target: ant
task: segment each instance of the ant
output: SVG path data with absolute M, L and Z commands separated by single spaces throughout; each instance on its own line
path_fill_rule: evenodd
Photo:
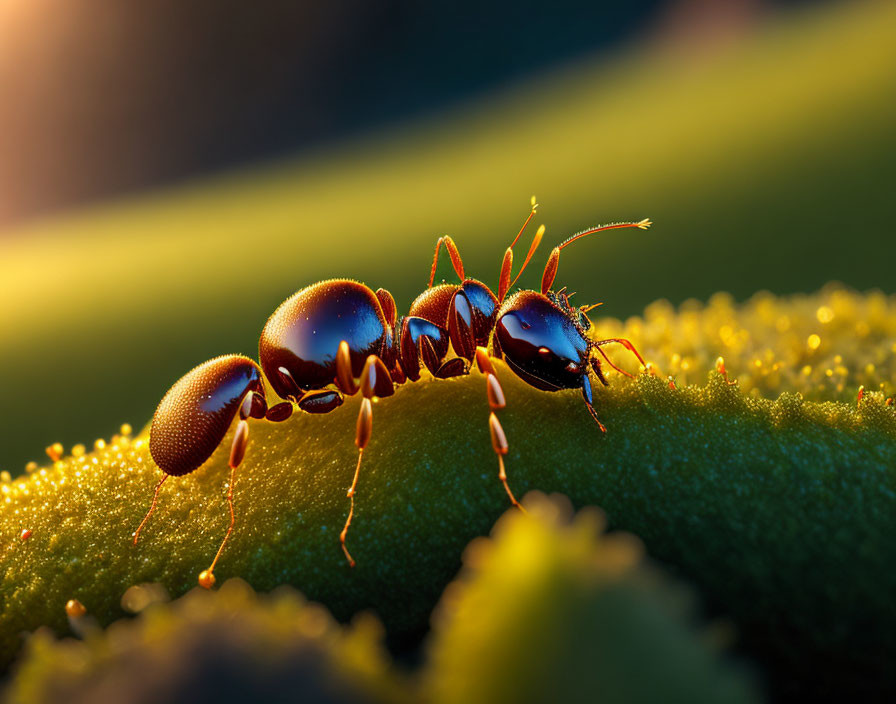
M 439 380 L 471 373 L 473 362 L 485 377 L 491 440 L 499 465 L 499 478 L 513 506 L 523 509 L 508 485 L 504 462 L 509 446 L 496 412 L 507 405 L 491 359 L 502 359 L 517 376 L 540 390 L 580 389 L 587 409 L 602 432 L 607 432 L 594 409 L 590 372 L 608 387 L 598 355 L 619 373 L 632 376 L 612 363 L 601 347 L 619 342 L 647 366 L 630 340 L 618 338 L 595 340 L 588 332 L 592 325 L 586 313 L 598 305 L 571 307 L 566 289 L 552 291 L 561 251 L 575 241 L 597 232 L 622 228 L 649 228 L 650 219 L 594 227 L 573 235 L 550 251 L 539 291 L 525 290 L 506 296 L 529 263 L 545 232 L 544 224 L 538 228 L 522 266 L 512 282 L 513 248 L 535 215 L 538 206 L 533 195 L 530 214 L 505 253 L 500 272 L 497 297 L 484 283 L 466 276 L 461 256 L 451 236 L 437 239 L 428 288 L 415 299 L 405 317 L 397 318 L 395 301 L 389 292 L 346 279 L 334 279 L 311 284 L 283 302 L 268 319 L 259 339 L 259 364 L 244 355 L 223 355 L 199 365 L 174 384 L 161 401 L 152 420 L 149 448 L 152 458 L 164 473 L 154 492 L 150 508 L 134 534 L 134 545 L 156 506 L 160 488 L 170 476 L 185 476 L 200 467 L 221 443 L 238 413 L 239 417 L 230 450 L 229 527 L 211 565 L 199 575 L 199 585 L 209 589 L 215 584 L 214 569 L 234 528 L 233 490 L 236 470 L 244 457 L 249 437 L 249 418 L 283 423 L 297 408 L 307 413 L 328 413 L 341 406 L 345 395 L 363 394 L 354 441 L 359 451 L 353 479 L 347 494 L 351 504 L 339 541 L 350 566 L 356 565 L 346 546 L 362 458 L 372 433 L 372 398 L 392 396 L 396 385 L 420 380 L 422 367 Z M 433 285 L 442 244 L 461 283 Z M 265 378 L 282 401 L 268 407 L 264 384 Z

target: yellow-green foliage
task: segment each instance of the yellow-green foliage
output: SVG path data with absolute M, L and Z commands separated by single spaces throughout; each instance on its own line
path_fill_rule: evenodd
M 642 537 L 651 555 L 676 567 L 712 604 L 740 624 L 746 643 L 789 676 L 804 680 L 820 659 L 832 663 L 814 682 L 877 682 L 896 653 L 895 572 L 896 538 L 896 413 L 877 392 L 856 403 L 805 401 L 794 389 L 820 394 L 816 383 L 789 365 L 802 365 L 803 310 L 818 311 L 839 297 L 852 302 L 851 314 L 834 302 L 835 318 L 820 330 L 819 356 L 843 352 L 842 367 L 865 374 L 870 360 L 892 377 L 892 300 L 829 291 L 818 298 L 790 301 L 761 298 L 739 310 L 719 299 L 709 306 L 707 320 L 722 310 L 732 331 L 760 340 L 786 368 L 776 373 L 793 388 L 775 401 L 746 394 L 713 371 L 704 385 L 671 389 L 665 379 L 644 374 L 632 383 L 614 373 L 612 387 L 596 389 L 596 404 L 609 432 L 600 435 L 576 392 L 547 393 L 535 390 L 498 364 L 509 406 L 500 414 L 510 442 L 507 464 L 511 484 L 520 496 L 530 489 L 565 493 L 576 504 L 604 507 L 612 524 Z M 374 435 L 365 454 L 349 543 L 359 565 L 353 570 L 344 562 L 337 538 L 349 506 L 345 494 L 355 465 L 354 428 L 359 399 L 326 416 L 297 415 L 284 424 L 255 423 L 236 487 L 237 528 L 217 568 L 219 580 L 238 575 L 261 591 L 290 583 L 343 619 L 366 607 L 375 608 L 394 638 L 419 633 L 444 586 L 456 572 L 464 545 L 487 532 L 507 505 L 489 442 L 484 380 L 476 373 L 464 378 L 408 384 L 374 407 Z M 226 494 L 228 439 L 200 471 L 165 483 L 158 508 L 135 548 L 129 543 L 159 477 L 141 433 L 79 457 L 71 457 L 0 487 L 0 645 L 5 663 L 17 652 L 20 632 L 44 625 L 65 629 L 64 603 L 77 597 L 102 624 L 120 615 L 120 595 L 133 583 L 161 582 L 176 596 L 195 586 L 198 572 L 208 565 L 227 526 Z M 701 317 L 690 307 L 679 314 L 649 312 L 645 322 L 629 321 L 627 330 L 661 371 L 668 371 L 668 353 L 699 333 Z M 771 333 L 762 310 L 790 318 L 795 337 Z M 754 352 L 745 345 L 741 356 L 729 354 L 728 369 L 735 378 L 748 366 Z M 862 344 L 854 332 L 863 321 L 869 328 Z M 613 330 L 613 322 L 597 322 L 598 330 Z M 25 527 L 33 532 L 28 541 L 18 539 Z M 709 366 L 712 352 L 694 361 Z M 861 318 L 883 304 L 884 312 Z
M 892 397 L 896 391 L 896 298 L 877 291 L 862 295 L 831 283 L 818 294 L 779 299 L 768 293 L 757 294 L 744 305 L 738 305 L 725 293 L 715 294 L 706 305 L 691 300 L 675 310 L 666 300 L 649 305 L 642 316 L 632 317 L 623 323 L 614 319 L 602 320 L 595 333 L 598 337 L 625 336 L 638 341 L 663 374 L 673 375 L 677 383 L 702 383 L 708 371 L 716 368 L 718 357 L 723 355 L 727 369 L 738 380 L 739 388 L 754 397 L 776 398 L 782 392 L 798 392 L 810 400 L 855 400 L 859 385 Z
M 268 597 L 257 597 L 242 580 L 227 581 L 217 593 L 194 591 L 172 604 L 150 606 L 138 620 L 118 622 L 102 633 L 86 616 L 72 621 L 85 640 L 56 641 L 44 630 L 33 637 L 8 693 L 15 704 L 106 701 L 126 702 L 251 701 L 403 702 L 420 701 L 431 704 L 625 702 L 747 702 L 755 700 L 743 679 L 721 666 L 705 633 L 701 639 L 687 621 L 685 595 L 643 563 L 640 543 L 630 535 L 601 536 L 603 521 L 598 511 L 587 509 L 570 522 L 568 501 L 531 493 L 526 499 L 529 515 L 510 510 L 498 523 L 492 540 L 478 538 L 467 550 L 462 578 L 449 585 L 438 606 L 427 657 L 416 673 L 399 673 L 384 653 L 379 625 L 369 614 L 345 628 L 338 627 L 322 607 L 306 603 L 292 588 L 282 587 Z M 125 601 L 132 605 L 158 596 L 157 584 L 131 588 Z

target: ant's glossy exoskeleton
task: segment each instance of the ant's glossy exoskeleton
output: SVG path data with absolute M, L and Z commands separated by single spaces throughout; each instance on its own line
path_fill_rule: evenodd
M 325 280 L 302 289 L 282 303 L 266 322 L 259 341 L 259 364 L 241 355 L 220 356 L 196 367 L 176 382 L 163 398 L 153 417 L 149 447 L 153 459 L 163 472 L 148 512 L 134 534 L 134 543 L 155 508 L 161 486 L 168 477 L 186 475 L 202 465 L 222 441 L 237 414 L 239 419 L 231 446 L 229 491 L 230 525 L 210 567 L 199 575 L 199 585 L 209 588 L 215 583 L 214 569 L 234 526 L 233 492 L 235 471 L 244 457 L 249 435 L 249 418 L 280 422 L 288 419 L 296 408 L 308 413 L 328 413 L 341 405 L 345 394 L 363 393 L 355 439 L 359 455 L 348 497 L 352 502 L 339 540 L 348 562 L 355 565 L 344 542 L 352 519 L 361 460 L 372 431 L 372 398 L 392 396 L 396 385 L 420 379 L 422 366 L 436 379 L 468 374 L 474 361 L 486 380 L 491 441 L 499 463 L 499 478 L 513 505 L 520 507 L 507 482 L 503 458 L 509 446 L 495 411 L 505 407 L 504 395 L 490 358 L 503 359 L 513 372 L 530 385 L 543 390 L 580 389 L 588 410 L 602 432 L 607 432 L 594 409 L 589 371 L 607 386 L 598 355 L 619 372 L 631 376 L 611 362 L 601 347 L 619 342 L 646 364 L 630 341 L 617 338 L 597 340 L 588 332 L 591 325 L 586 312 L 597 306 L 571 307 L 565 289 L 551 291 L 562 250 L 578 239 L 604 230 L 635 227 L 647 230 L 651 221 L 616 223 L 580 231 L 553 249 L 544 270 L 540 292 L 525 289 L 507 297 L 509 290 L 528 265 L 544 234 L 544 225 L 537 230 L 522 267 L 512 282 L 513 248 L 537 211 L 534 196 L 530 214 L 503 257 L 497 297 L 483 282 L 467 277 L 456 245 L 448 235 L 437 239 L 428 288 L 413 301 L 407 316 L 397 319 L 395 301 L 389 292 L 346 279 Z M 442 244 L 461 283 L 433 285 Z M 267 406 L 264 378 L 283 401 Z

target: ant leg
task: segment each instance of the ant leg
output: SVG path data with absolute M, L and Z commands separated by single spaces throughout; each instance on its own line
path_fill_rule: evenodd
M 390 327 L 394 326 L 397 318 L 397 313 L 394 299 L 389 291 L 382 288 L 376 290 L 375 294 L 380 304 L 387 322 Z
M 370 399 L 363 398 L 357 423 L 355 444 L 358 448 L 358 459 L 351 486 L 347 492 L 347 496 L 350 500 L 350 509 L 345 523 L 340 535 L 340 542 L 346 558 L 350 566 L 354 567 L 356 563 L 346 547 L 346 541 L 347 533 L 352 521 L 354 510 L 354 495 L 356 490 L 363 453 L 372 432 L 372 407 Z
M 448 332 L 445 328 L 417 316 L 407 316 L 402 322 L 399 340 L 399 361 L 406 377 L 412 381 L 419 381 L 421 362 L 435 376 L 443 361 L 448 352 L 450 343 Z
M 634 378 L 636 376 L 622 369 L 615 365 L 603 351 L 598 347 L 594 348 L 603 356 L 606 361 L 613 369 L 622 374 L 630 378 Z M 609 385 L 602 377 L 601 380 L 605 385 Z
M 475 354 L 476 343 L 472 328 L 474 313 L 467 297 L 461 287 L 453 296 L 450 303 L 448 313 L 448 330 L 450 342 L 456 354 L 472 362 Z
M 243 460 L 248 441 L 249 431 L 248 421 L 241 419 L 238 424 L 232 443 L 229 464 L 231 470 L 227 497 L 230 515 L 230 521 L 227 531 L 215 556 L 209 568 L 201 572 L 199 576 L 199 585 L 209 590 L 215 583 L 214 569 L 234 528 L 235 522 L 235 514 L 233 502 L 234 487 L 236 478 L 234 473 Z
M 284 420 L 292 414 L 292 403 L 285 403 L 288 408 L 283 409 L 284 404 L 277 404 L 269 410 L 264 395 L 256 392 L 250 392 L 244 398 L 241 404 L 239 412 L 240 421 L 237 426 L 232 443 L 229 464 L 231 470 L 227 496 L 230 514 L 230 525 L 210 567 L 199 574 L 199 584 L 208 590 L 215 584 L 214 569 L 233 530 L 235 523 L 235 514 L 233 502 L 233 495 L 235 483 L 235 471 L 244 458 L 249 436 L 248 418 L 263 419 Z
M 462 260 L 458 250 L 453 240 L 450 236 L 443 236 L 437 240 L 431 272 L 427 289 L 431 288 L 433 284 L 438 262 L 440 247 L 444 243 L 450 257 L 452 264 L 457 275 L 461 281 L 465 281 L 465 275 Z
M 159 492 L 163 484 L 171 474 L 163 473 L 163 477 L 158 483 L 155 488 L 150 508 L 142 521 L 134 533 L 133 545 L 137 545 L 138 540 L 140 533 L 154 511 L 156 507 Z
M 344 397 L 340 392 L 331 390 L 321 390 L 317 391 L 310 391 L 305 394 L 299 399 L 298 404 L 299 408 L 306 413 L 319 414 L 324 414 L 330 412 L 343 404 Z
M 261 394 L 251 390 L 244 398 L 240 406 L 239 414 L 241 420 L 245 420 L 250 417 L 257 419 L 265 418 L 268 409 L 265 397 Z
M 418 339 L 417 344 L 417 350 L 418 358 L 432 375 L 434 376 L 440 365 L 438 356 L 429 337 L 422 334 Z
M 365 363 L 362 373 L 360 387 L 363 396 L 357 422 L 355 443 L 358 448 L 358 458 L 351 486 L 347 492 L 347 496 L 350 500 L 350 509 L 344 526 L 340 534 L 341 547 L 350 566 L 354 567 L 356 563 L 346 546 L 346 538 L 354 513 L 354 497 L 356 492 L 363 455 L 372 433 L 372 398 L 389 396 L 394 393 L 394 385 L 388 370 L 382 360 L 374 355 L 370 355 Z
M 354 395 L 358 389 L 358 385 L 354 377 L 350 357 L 350 349 L 346 340 L 340 342 L 336 357 L 336 385 L 345 395 Z
M 258 419 L 265 417 L 267 410 L 266 400 L 263 394 L 255 391 L 249 391 L 243 398 L 239 408 L 240 422 L 233 443 L 230 460 L 232 468 L 241 461 L 244 454 L 248 435 L 248 426 L 246 419 L 250 417 Z M 143 520 L 134 533 L 133 545 L 137 544 L 140 534 L 156 507 L 159 493 L 162 486 L 170 475 L 163 472 L 163 476 L 156 486 L 150 508 Z M 233 510 L 231 504 L 231 518 L 233 521 Z M 210 584 L 214 584 L 214 580 L 212 575 Z
M 582 388 L 583 397 L 589 412 L 603 433 L 607 432 L 606 428 L 598 417 L 596 411 L 593 406 L 593 397 L 591 383 L 587 374 L 583 375 Z
M 504 395 L 487 351 L 484 347 L 477 347 L 475 355 L 478 369 L 486 376 L 487 388 L 487 396 L 491 411 L 489 418 L 489 428 L 494 452 L 497 456 L 499 465 L 499 478 L 512 504 L 524 512 L 525 510 L 515 497 L 507 482 L 507 477 L 504 462 L 504 455 L 508 454 L 509 446 L 505 434 L 495 411 L 504 408 L 506 404 Z
M 598 359 L 592 357 L 590 364 L 592 369 L 599 380 L 604 386 L 609 386 L 608 382 L 604 376 L 600 363 Z
M 455 357 L 442 364 L 435 373 L 435 377 L 445 379 L 460 376 L 468 373 L 469 369 L 465 360 L 460 357 Z
M 265 416 L 265 419 L 271 422 L 282 422 L 288 419 L 294 412 L 293 404 L 287 400 L 276 404 L 267 409 Z
M 628 339 L 622 338 L 611 338 L 595 342 L 594 346 L 598 348 L 609 343 L 618 343 L 622 345 L 636 356 L 642 366 L 646 367 L 647 364 L 641 355 L 632 343 Z

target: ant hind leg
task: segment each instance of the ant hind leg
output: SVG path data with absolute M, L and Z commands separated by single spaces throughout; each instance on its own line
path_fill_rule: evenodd
M 158 483 L 155 488 L 150 508 L 133 535 L 133 545 L 137 545 L 140 533 L 154 511 L 156 507 L 160 489 L 170 475 L 164 472 L 162 478 Z
M 358 448 L 358 458 L 352 482 L 346 496 L 350 499 L 350 509 L 345 523 L 340 535 L 340 543 L 344 554 L 350 566 L 354 567 L 356 563 L 346 545 L 346 539 L 354 514 L 354 502 L 364 450 L 367 446 L 372 433 L 372 400 L 376 397 L 385 397 L 394 394 L 394 384 L 387 368 L 383 361 L 375 355 L 368 356 L 361 374 L 360 384 L 352 376 L 347 343 L 341 342 L 340 352 L 337 356 L 337 376 L 341 379 L 344 386 L 360 390 L 363 396 L 356 427 L 355 443 Z
M 230 475 L 227 498 L 230 516 L 230 521 L 227 531 L 209 568 L 201 572 L 198 579 L 200 586 L 210 589 L 215 583 L 214 569 L 234 528 L 235 522 L 235 513 L 233 499 L 234 489 L 236 478 L 235 472 L 243 460 L 248 442 L 249 428 L 247 420 L 243 417 L 239 422 L 233 439 L 229 461 Z

